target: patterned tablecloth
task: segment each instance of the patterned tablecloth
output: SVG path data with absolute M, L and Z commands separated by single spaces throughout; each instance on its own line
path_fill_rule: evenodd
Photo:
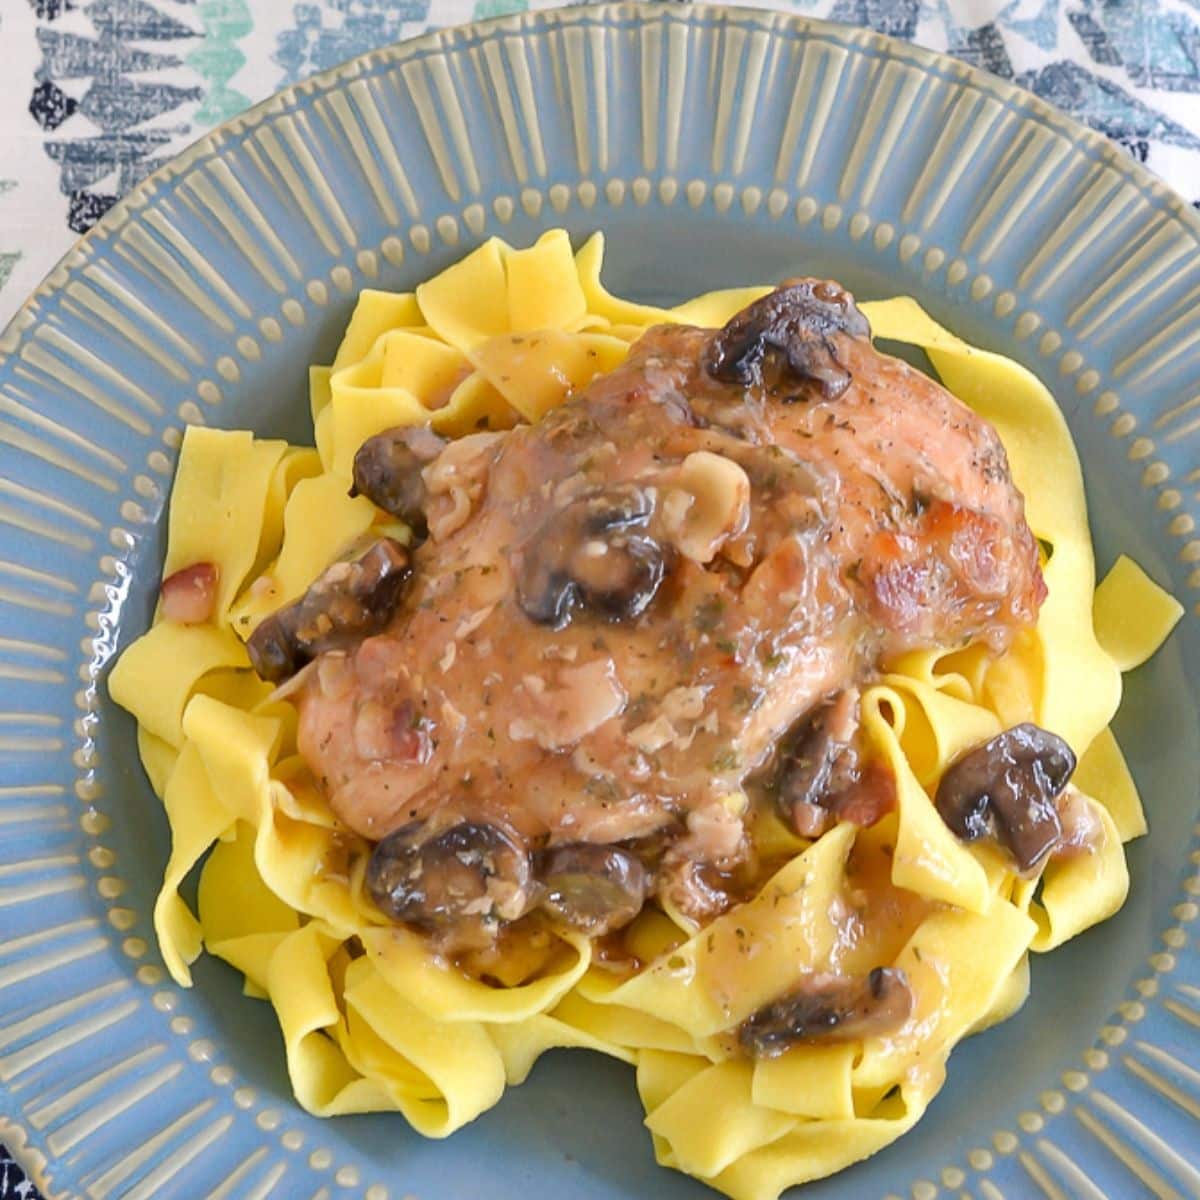
M 61 255 L 125 190 L 211 127 L 289 83 L 370 48 L 439 26 L 526 9 L 524 0 L 0 0 L 0 327 Z M 1016 82 L 1114 139 L 1193 202 L 1200 206 L 1200 0 L 793 0 L 797 11 L 862 25 L 951 54 Z M 36 1195 L 0 1147 L 0 1200 Z

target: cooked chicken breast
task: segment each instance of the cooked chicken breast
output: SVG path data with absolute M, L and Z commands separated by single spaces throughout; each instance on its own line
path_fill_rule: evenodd
M 504 876 L 508 859 L 580 843 L 620 847 L 644 891 L 688 863 L 727 868 L 748 854 L 739 791 L 777 760 L 780 744 L 818 705 L 869 677 L 887 657 L 916 648 L 982 642 L 997 653 L 1034 620 L 1045 593 L 1034 540 L 995 430 L 924 374 L 872 348 L 866 322 L 848 295 L 833 284 L 797 280 L 782 287 L 717 331 L 679 326 L 653 328 L 634 345 L 627 361 L 533 425 L 441 443 L 426 431 L 395 431 L 367 444 L 359 458 L 359 486 L 429 532 L 411 556 L 411 579 L 382 631 L 320 651 L 298 692 L 300 748 L 340 820 L 370 840 L 398 837 L 405 848 L 456 828 L 500 831 L 477 855 L 483 877 Z M 467 904 L 453 887 L 438 912 L 519 916 L 537 890 L 521 868 L 503 895 L 488 885 Z

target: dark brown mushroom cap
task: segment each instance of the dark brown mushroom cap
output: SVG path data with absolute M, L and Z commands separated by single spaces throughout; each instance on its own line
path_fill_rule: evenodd
M 346 646 L 384 628 L 398 606 L 411 576 L 410 557 L 405 547 L 393 539 L 379 539 L 356 561 L 334 563 L 310 586 L 302 597 L 265 618 L 246 642 L 252 666 L 262 679 L 274 682 L 283 681 L 322 652 Z
M 386 915 L 430 932 L 444 932 L 455 926 L 481 928 L 492 934 L 502 921 L 515 920 L 528 909 L 531 895 L 530 858 L 514 839 L 494 824 L 465 820 L 436 831 L 425 821 L 412 822 L 393 832 L 374 848 L 367 871 L 367 888 L 374 902 Z
M 800 836 L 815 837 L 826 831 L 835 819 L 835 802 L 859 777 L 859 762 L 853 739 L 858 723 L 856 690 L 848 689 L 812 708 L 782 739 L 775 781 L 776 804 L 782 819 Z
M 657 593 L 665 572 L 665 553 L 657 541 L 644 531 L 654 510 L 646 491 L 634 485 L 619 485 L 572 502 L 551 517 L 522 549 L 517 578 L 517 600 L 523 612 L 536 623 L 559 629 L 571 620 L 575 608 L 583 608 L 612 623 L 635 618 L 647 609 Z
M 870 336 L 869 324 L 848 292 L 832 282 L 808 279 L 790 280 L 735 315 L 711 341 L 706 369 L 717 381 L 745 386 L 757 386 L 763 382 L 763 364 L 769 352 L 777 353 L 798 380 L 815 382 L 827 398 L 836 398 L 850 383 L 850 374 L 837 358 L 834 335 L 840 333 L 862 338 Z
M 408 524 L 419 538 L 426 532 L 425 504 L 427 491 L 422 475 L 423 467 L 433 461 L 447 444 L 445 440 L 424 426 L 391 428 L 365 441 L 354 456 L 352 496 L 364 495 L 380 508 Z
M 742 1023 L 738 1030 L 738 1039 L 744 1050 L 757 1059 L 780 1056 L 798 1042 L 817 1040 L 842 1041 L 881 1035 L 895 1031 L 909 1019 L 914 1007 L 914 996 L 906 974 L 901 968 L 877 968 L 865 976 L 846 977 L 801 987 L 763 1007 Z
M 649 890 L 649 878 L 644 866 L 635 854 L 616 846 L 587 843 L 569 843 L 546 848 L 535 857 L 535 873 L 543 892 L 541 906 L 557 921 L 595 937 L 619 928 L 633 920 L 641 910 Z
M 1075 755 L 1063 739 L 1029 722 L 1008 729 L 959 757 L 944 773 L 936 795 L 936 807 L 949 828 L 966 842 L 988 837 L 1008 847 L 1022 872 L 1033 871 L 1061 841 L 1062 829 L 1055 802 L 1069 781 L 1076 764 Z

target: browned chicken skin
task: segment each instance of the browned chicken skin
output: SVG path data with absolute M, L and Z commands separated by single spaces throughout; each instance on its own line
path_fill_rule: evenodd
M 423 868 L 411 847 L 432 839 L 482 880 L 476 895 L 455 884 L 426 923 L 431 928 L 465 914 L 497 924 L 537 902 L 539 883 L 503 864 L 577 843 L 624 847 L 605 869 L 638 881 L 616 906 L 635 914 L 647 890 L 685 879 L 689 863 L 728 869 L 748 854 L 742 815 L 729 798 L 774 762 L 779 743 L 815 705 L 868 677 L 882 659 L 915 648 L 984 642 L 997 653 L 1034 620 L 1044 595 L 1036 547 L 995 431 L 924 374 L 873 349 L 862 314 L 837 286 L 807 281 L 783 287 L 717 331 L 678 326 L 653 328 L 634 345 L 627 361 L 536 424 L 402 452 L 424 483 L 397 489 L 409 509 L 421 500 L 429 536 L 412 554 L 412 581 L 386 629 L 354 644 L 320 653 L 299 694 L 299 746 L 340 820 L 372 841 L 403 830 L 390 884 L 418 885 Z M 462 829 L 495 829 L 468 854 Z M 578 881 L 560 853 L 556 878 Z

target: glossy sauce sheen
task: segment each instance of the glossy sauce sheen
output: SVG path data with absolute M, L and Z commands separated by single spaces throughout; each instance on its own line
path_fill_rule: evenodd
M 983 641 L 997 653 L 1034 620 L 1045 593 L 1034 542 L 995 431 L 929 378 L 843 330 L 825 334 L 824 345 L 849 378 L 839 393 L 773 359 L 749 386 L 719 382 L 707 368 L 714 330 L 661 326 L 641 337 L 626 362 L 532 426 L 470 436 L 448 445 L 424 470 L 428 539 L 414 552 L 412 585 L 388 629 L 350 650 L 322 654 L 300 692 L 300 748 L 342 822 L 373 841 L 417 819 L 490 821 L 533 849 L 565 842 L 653 844 L 656 856 L 729 869 L 751 854 L 737 797 L 744 782 L 771 764 L 779 740 L 817 701 L 870 676 L 882 658 L 915 648 Z M 562 510 L 582 497 L 611 494 L 628 484 L 649 512 L 636 532 L 662 550 L 662 581 L 639 615 L 627 618 L 577 605 L 561 628 L 531 620 L 516 591 L 557 553 Z M 604 556 L 601 540 L 578 552 Z

